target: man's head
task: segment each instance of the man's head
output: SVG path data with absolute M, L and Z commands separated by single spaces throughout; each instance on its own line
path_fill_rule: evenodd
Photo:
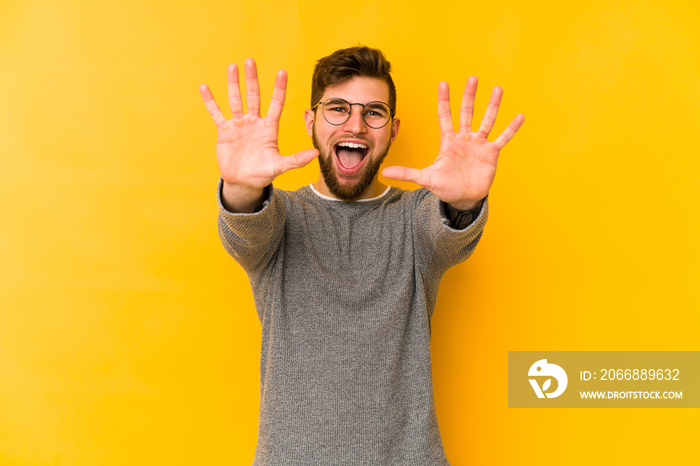
M 396 91 L 394 83 L 390 74 L 391 66 L 381 51 L 364 46 L 359 46 L 339 50 L 319 60 L 315 67 L 312 79 L 311 108 L 323 99 L 322 98 L 327 88 L 344 83 L 356 76 L 374 78 L 384 81 L 388 85 L 389 95 L 387 102 L 392 109 L 396 110 Z
M 392 117 L 396 107 L 396 91 L 390 74 L 390 65 L 380 50 L 364 47 L 354 47 L 337 51 L 319 60 L 315 68 L 312 83 L 312 108 L 305 113 L 307 130 L 320 154 L 319 161 L 323 181 L 331 195 L 344 200 L 353 200 L 375 194 L 373 189 L 377 186 L 377 173 L 380 166 L 398 132 L 400 121 Z M 381 103 L 387 104 L 390 109 L 386 125 L 379 128 L 374 119 L 381 111 Z M 325 103 L 332 98 L 344 99 L 351 107 L 341 108 Z M 345 122 L 335 117 L 340 113 L 348 117 Z

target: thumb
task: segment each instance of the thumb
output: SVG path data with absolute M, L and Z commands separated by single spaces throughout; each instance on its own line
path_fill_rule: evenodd
M 402 166 L 390 166 L 383 169 L 381 173 L 385 177 L 401 181 L 408 181 L 423 185 L 421 184 L 421 170 Z
M 278 167 L 278 175 L 289 170 L 303 167 L 316 158 L 319 154 L 318 150 L 314 149 L 307 149 L 289 156 L 285 156 L 280 159 Z

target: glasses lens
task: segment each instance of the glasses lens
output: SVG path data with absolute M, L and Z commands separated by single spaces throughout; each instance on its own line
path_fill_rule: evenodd
M 365 105 L 364 112 L 364 119 L 368 126 L 375 128 L 380 128 L 386 125 L 390 118 L 390 108 L 386 103 L 377 101 L 375 102 L 371 102 Z
M 328 122 L 334 125 L 341 125 L 348 119 L 351 109 L 350 104 L 346 101 L 342 99 L 328 99 L 323 105 L 323 112 L 324 116 Z

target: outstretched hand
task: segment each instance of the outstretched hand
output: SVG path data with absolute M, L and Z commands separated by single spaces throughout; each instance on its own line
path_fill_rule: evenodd
M 256 64 L 254 60 L 248 58 L 244 64 L 248 113 L 244 115 L 237 65 L 229 65 L 227 72 L 228 81 L 229 105 L 232 112 L 231 121 L 225 118 L 206 84 L 200 85 L 200 92 L 205 105 L 217 127 L 217 159 L 224 185 L 224 190 L 228 189 L 234 196 L 251 192 L 261 195 L 262 189 L 270 184 L 279 175 L 291 169 L 303 167 L 318 155 L 317 149 L 308 149 L 286 157 L 280 154 L 278 146 L 279 123 L 285 100 L 287 81 L 287 74 L 283 69 L 277 73 L 272 97 L 267 115 L 262 119 L 260 112 L 260 95 Z
M 471 130 L 475 98 L 478 81 L 473 75 L 467 81 L 461 105 L 459 130 L 454 132 L 449 99 L 449 88 L 447 82 L 441 82 L 438 91 L 438 115 L 441 134 L 440 150 L 434 163 L 423 169 L 418 169 L 399 166 L 386 167 L 382 172 L 383 176 L 397 180 L 414 182 L 426 188 L 443 201 L 460 210 L 468 210 L 474 208 L 487 195 L 495 177 L 499 152 L 515 134 L 524 122 L 524 114 L 518 114 L 504 131 L 492 142 L 488 141 L 489 134 L 493 128 L 502 97 L 503 90 L 499 87 L 494 87 L 485 115 L 477 132 Z

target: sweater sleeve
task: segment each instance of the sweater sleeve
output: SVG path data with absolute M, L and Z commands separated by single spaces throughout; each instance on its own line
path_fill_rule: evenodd
M 222 200 L 222 191 L 223 183 L 220 179 L 217 189 L 217 199 L 219 208 L 218 223 L 218 232 L 223 245 L 226 250 L 243 268 L 249 274 L 264 267 L 274 256 L 280 246 L 284 233 L 286 213 L 285 203 L 280 193 L 270 185 L 265 190 L 265 199 L 260 210 L 253 213 L 236 213 L 228 211 L 224 206 Z
M 420 268 L 426 272 L 442 274 L 451 267 L 465 260 L 472 254 L 482 235 L 488 216 L 488 198 L 486 198 L 472 222 L 463 229 L 454 229 L 446 215 L 444 203 L 431 193 L 427 193 L 420 201 L 416 209 L 414 221 L 414 231 L 418 255 L 420 262 Z

